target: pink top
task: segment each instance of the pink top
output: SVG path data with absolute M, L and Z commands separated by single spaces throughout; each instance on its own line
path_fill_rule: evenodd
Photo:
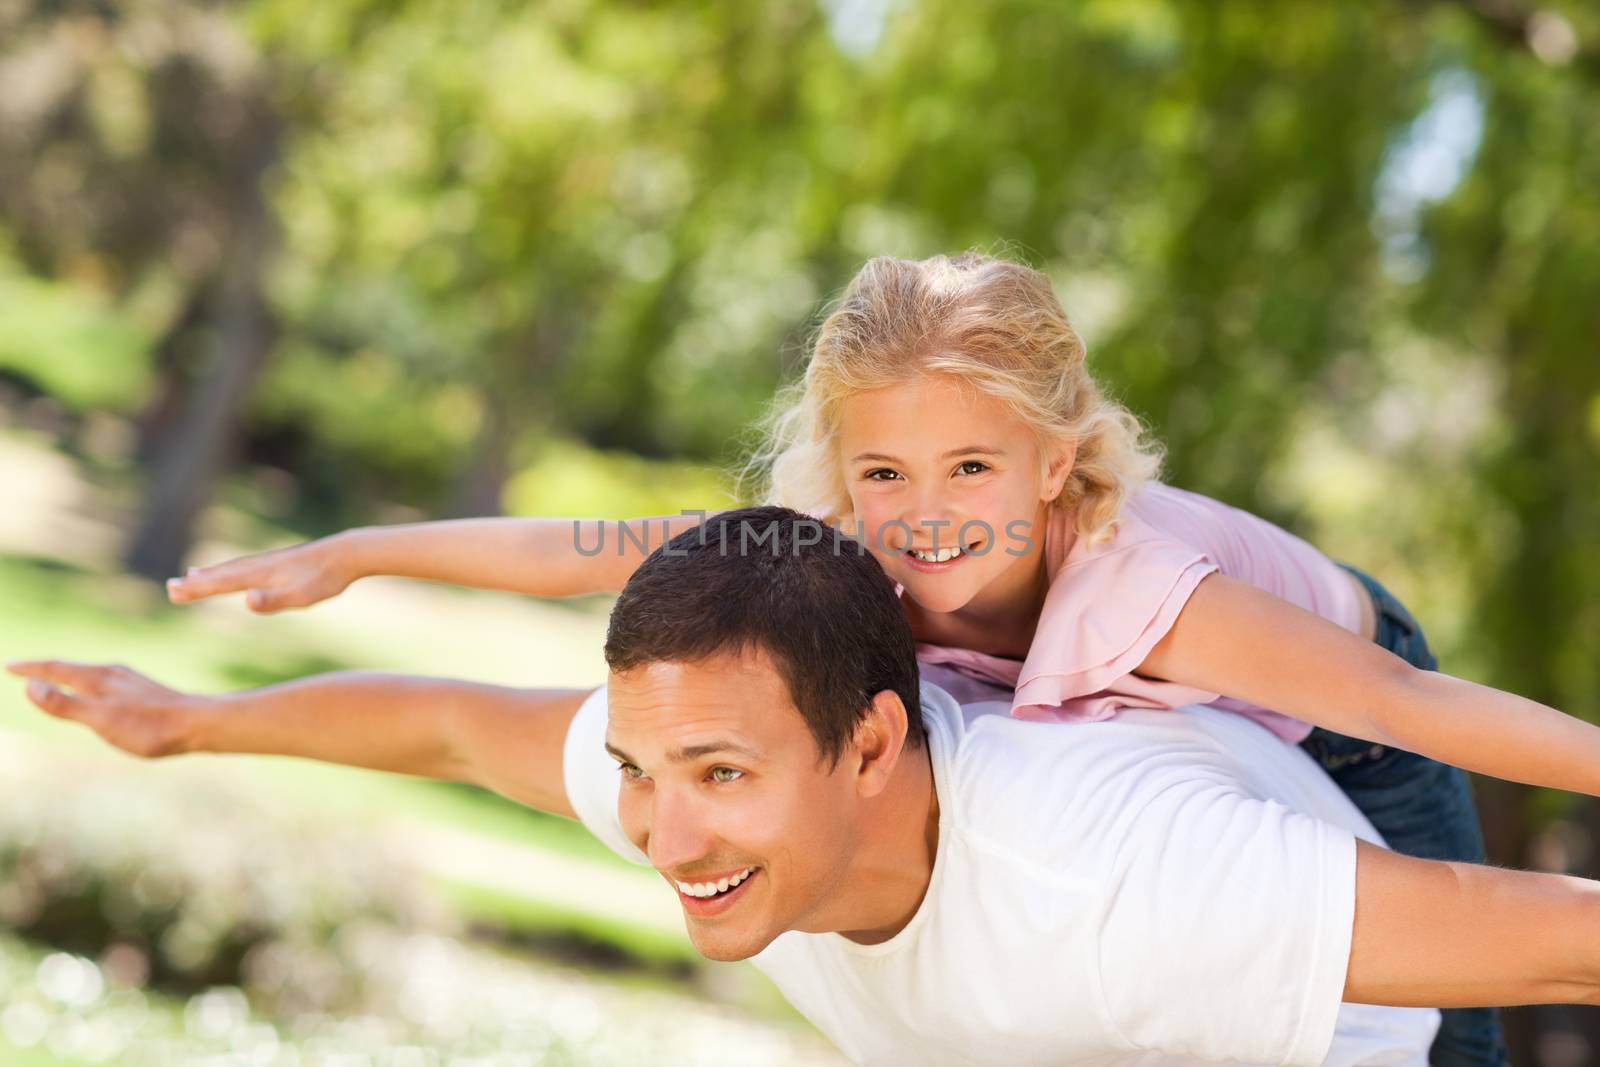
M 1043 542 L 1050 583 L 1033 642 L 1024 661 L 927 643 L 916 646 L 921 663 L 946 666 L 976 681 L 1013 687 L 1012 714 L 1020 718 L 1047 721 L 1099 721 L 1123 708 L 1170 708 L 1187 704 L 1209 704 L 1248 715 L 1290 743 L 1301 741 L 1312 728 L 1305 722 L 1211 692 L 1138 677 L 1132 673 L 1170 628 L 1200 580 L 1214 571 L 1251 584 L 1356 632 L 1360 629 L 1359 591 L 1348 574 L 1310 544 L 1262 519 L 1209 498 L 1159 483 L 1148 483 L 1127 500 L 1112 539 L 1094 548 L 1072 534 L 1070 512 L 1053 511 Z

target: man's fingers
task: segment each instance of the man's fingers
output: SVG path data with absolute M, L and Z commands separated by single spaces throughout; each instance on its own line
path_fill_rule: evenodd
M 79 663 L 57 660 L 18 661 L 8 664 L 9 671 L 20 676 L 56 685 L 62 685 L 87 692 L 98 692 L 106 678 L 117 669 L 111 666 Z
M 34 678 L 27 684 L 26 691 L 27 698 L 42 710 L 53 716 L 70 719 L 77 718 L 81 713 L 83 706 L 82 700 L 39 678 Z

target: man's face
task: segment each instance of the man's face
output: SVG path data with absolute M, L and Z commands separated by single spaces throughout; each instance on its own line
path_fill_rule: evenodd
M 713 960 L 740 960 L 756 954 L 787 929 L 806 929 L 842 878 L 857 843 L 860 806 L 849 754 L 830 772 L 782 678 L 764 652 L 754 651 L 738 655 L 719 655 L 695 664 L 657 663 L 612 675 L 609 683 L 607 748 L 622 766 L 619 814 L 623 829 L 678 894 L 690 938 L 701 954 Z

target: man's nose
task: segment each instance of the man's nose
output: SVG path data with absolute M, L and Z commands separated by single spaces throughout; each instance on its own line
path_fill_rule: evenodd
M 691 798 L 681 796 L 675 791 L 663 790 L 658 785 L 650 807 L 648 833 L 648 859 L 657 870 L 670 871 L 691 867 L 709 854 L 713 835 L 709 833 L 698 807 Z

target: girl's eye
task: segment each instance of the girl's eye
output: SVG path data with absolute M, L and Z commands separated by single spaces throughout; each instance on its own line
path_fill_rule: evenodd
M 720 783 L 726 783 L 734 781 L 743 776 L 743 772 L 733 768 L 727 767 L 717 767 L 712 769 L 711 774 L 712 779 Z
M 989 469 L 988 465 L 981 461 L 965 461 L 957 467 L 962 473 L 973 474 L 979 474 Z M 974 470 L 968 470 L 968 468 L 977 468 Z
M 898 473 L 885 468 L 870 470 L 863 476 L 867 480 L 887 481 L 899 477 Z M 877 477 L 880 475 L 885 475 L 889 477 Z

